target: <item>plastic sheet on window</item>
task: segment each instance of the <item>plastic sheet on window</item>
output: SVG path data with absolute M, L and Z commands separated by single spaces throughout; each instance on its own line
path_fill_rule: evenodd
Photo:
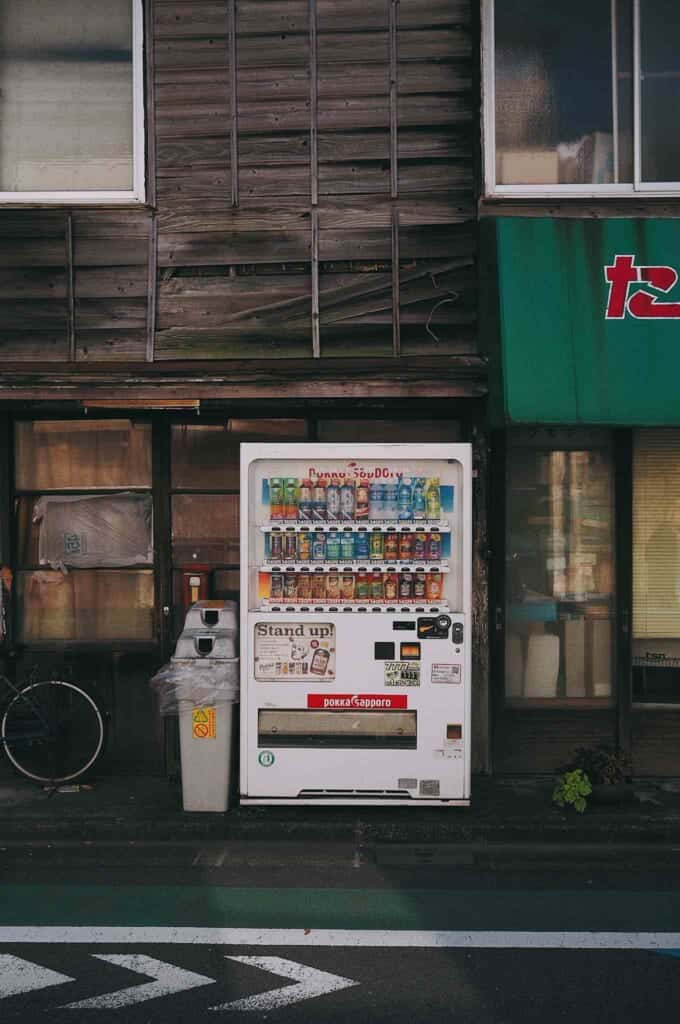
M 153 560 L 152 521 L 152 500 L 150 495 L 125 492 L 112 495 L 65 496 L 44 496 L 35 504 L 32 521 L 39 523 L 38 551 L 40 564 L 57 569 L 78 568 L 113 567 L 151 564 Z
M 225 660 L 199 661 L 195 659 L 173 659 L 162 667 L 150 681 L 151 688 L 158 695 L 160 715 L 165 716 L 178 715 L 182 705 L 200 706 L 235 703 L 239 701 L 239 659 Z

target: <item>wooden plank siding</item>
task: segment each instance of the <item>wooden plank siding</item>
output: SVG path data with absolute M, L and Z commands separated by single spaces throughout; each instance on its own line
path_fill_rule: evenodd
M 149 147 L 149 205 L 138 208 L 7 209 L 0 212 L 0 357 L 5 365 L 24 361 L 78 363 L 264 359 L 426 357 L 476 355 L 476 243 L 473 160 L 477 134 L 473 78 L 476 47 L 469 0 L 187 0 L 146 0 Z

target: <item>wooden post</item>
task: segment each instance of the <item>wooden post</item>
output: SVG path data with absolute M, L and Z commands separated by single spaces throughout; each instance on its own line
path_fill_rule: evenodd
M 151 219 L 149 231 L 148 254 L 147 297 L 147 323 L 146 362 L 154 362 L 157 295 L 157 278 L 158 222 L 155 210 Z
M 67 295 L 68 305 L 68 358 L 72 363 L 76 358 L 75 313 L 74 272 L 73 227 L 72 211 L 68 210 L 66 217 L 65 244 L 66 248 Z
M 236 0 L 229 0 L 228 14 L 229 18 L 229 70 L 230 92 L 230 116 L 231 120 L 230 135 L 231 193 L 231 203 L 233 207 L 239 207 L 239 160 L 238 137 L 238 85 L 237 62 L 237 9 Z
M 317 0 L 309 0 L 309 25 L 310 107 L 310 174 L 311 196 L 311 251 L 312 353 L 314 358 L 319 358 L 321 354 L 320 343 L 319 299 L 319 243 L 318 176 L 318 79 Z

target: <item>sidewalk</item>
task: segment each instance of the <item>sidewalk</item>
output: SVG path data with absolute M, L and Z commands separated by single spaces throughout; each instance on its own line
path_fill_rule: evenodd
M 359 841 L 365 843 L 477 844 L 494 843 L 637 843 L 677 843 L 680 848 L 680 782 L 665 780 L 638 782 L 632 786 L 633 798 L 622 804 L 591 804 L 584 814 L 561 811 L 551 804 L 552 779 L 474 779 L 471 808 L 347 807 L 233 807 L 225 814 L 183 812 L 179 786 L 163 778 L 141 777 L 94 778 L 89 789 L 48 794 L 24 780 L 8 774 L 4 765 L 0 779 L 0 841 L 99 840 L 177 841 L 194 839 L 236 840 Z

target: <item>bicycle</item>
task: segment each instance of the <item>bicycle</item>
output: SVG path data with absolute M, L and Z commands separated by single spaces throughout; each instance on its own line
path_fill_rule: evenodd
M 73 781 L 82 777 L 92 769 L 103 753 L 106 735 L 105 718 L 93 698 L 77 685 L 60 679 L 32 680 L 19 687 L 0 673 L 0 684 L 6 687 L 4 697 L 0 704 L 3 709 L 0 724 L 0 743 L 15 769 L 32 781 L 53 786 Z

